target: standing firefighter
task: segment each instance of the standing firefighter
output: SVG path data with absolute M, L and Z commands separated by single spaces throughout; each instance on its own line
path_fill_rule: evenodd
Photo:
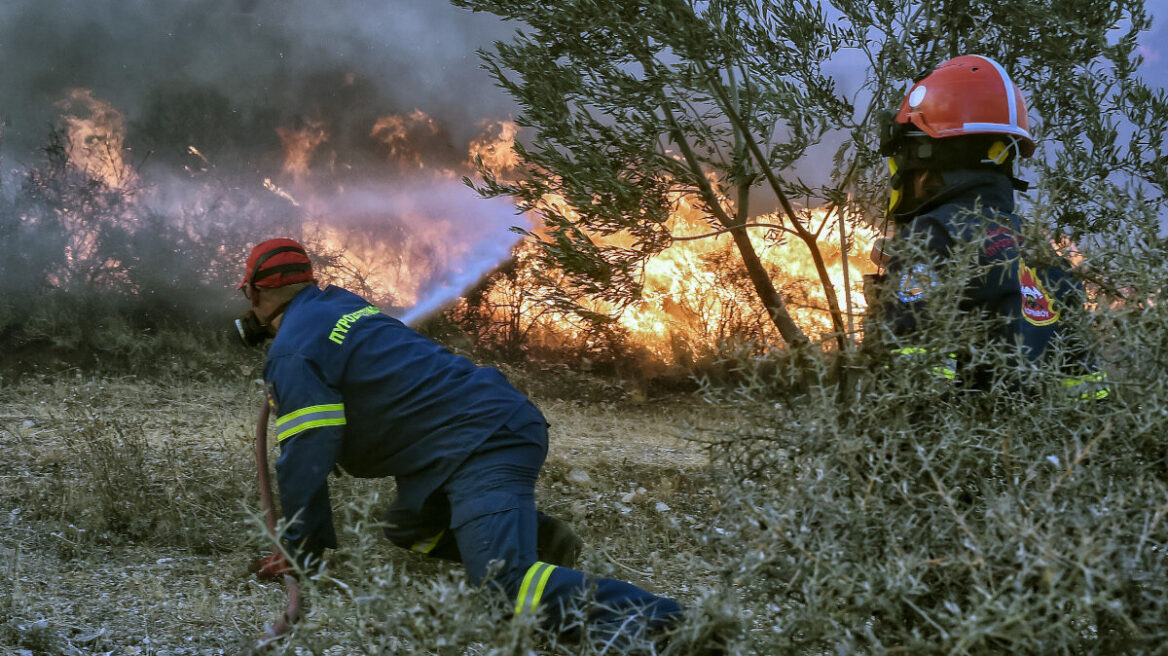
M 681 617 L 680 605 L 621 581 L 592 577 L 564 565 L 574 561 L 578 541 L 565 524 L 536 513 L 533 488 L 547 452 L 547 424 L 539 410 L 495 369 L 477 366 L 427 339 L 354 294 L 337 287 L 317 288 L 306 251 L 292 239 L 273 239 L 253 248 L 241 286 L 252 309 L 238 324 L 244 340 L 255 345 L 273 336 L 264 374 L 281 453 L 276 465 L 282 509 L 290 523 L 282 537 L 285 550 L 305 567 L 319 559 L 325 549 L 337 547 L 326 477 L 337 467 L 357 477 L 396 476 L 398 496 L 386 516 L 386 535 L 396 544 L 420 553 L 462 561 L 473 584 L 488 584 L 511 598 L 516 614 L 542 612 L 547 627 L 563 631 L 578 608 L 590 621 L 586 630 L 592 638 L 631 642 L 655 636 Z M 289 568 L 279 553 L 264 560 L 260 575 L 278 575 Z M 592 601 L 586 609 L 576 605 L 586 596 Z
M 948 300 L 932 297 L 941 293 L 939 283 L 954 272 L 954 255 L 966 245 L 977 245 L 977 272 L 961 283 L 964 289 L 954 301 L 961 312 L 992 322 L 990 341 L 1020 345 L 1027 361 L 1038 361 L 1062 332 L 1066 304 L 1081 298 L 1081 288 L 1068 273 L 1065 261 L 1056 266 L 1031 266 L 1023 259 L 1019 233 L 1021 221 L 1015 210 L 1014 190 L 1025 191 L 1027 184 L 1012 175 L 1017 157 L 1030 157 L 1035 149 L 1023 96 L 1000 64 L 986 57 L 966 55 L 944 62 L 912 87 L 896 112 L 886 112 L 881 128 L 881 154 L 887 156 L 892 177 L 889 213 L 897 230 L 885 253 L 881 241 L 872 258 L 887 269 L 887 293 L 875 306 L 868 333 L 875 342 L 888 346 L 898 366 L 915 362 L 935 376 L 976 388 L 986 388 L 998 374 L 993 366 L 972 366 L 968 350 L 929 348 L 918 341 L 930 320 L 925 307 Z M 1102 373 L 1093 373 L 1082 355 L 1070 366 L 1063 384 L 1073 396 L 1086 399 L 1105 398 L 1108 392 Z

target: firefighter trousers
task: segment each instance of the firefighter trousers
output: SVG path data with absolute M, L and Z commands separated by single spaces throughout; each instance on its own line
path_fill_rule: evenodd
M 422 512 L 410 518 L 392 507 L 387 515 L 386 533 L 394 543 L 437 557 L 459 556 L 472 583 L 490 586 L 505 594 L 515 614 L 541 612 L 545 627 L 570 637 L 580 636 L 615 645 L 631 645 L 646 639 L 680 619 L 682 610 L 676 601 L 656 596 L 625 581 L 591 576 L 581 571 L 538 561 L 536 548 L 539 517 L 534 504 L 534 487 L 546 453 L 546 425 L 540 422 L 518 429 L 529 434 L 497 435 L 459 468 L 427 502 Z M 438 528 L 443 519 L 447 530 Z

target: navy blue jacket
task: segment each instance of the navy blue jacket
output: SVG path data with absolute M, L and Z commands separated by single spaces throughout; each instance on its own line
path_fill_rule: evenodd
M 336 465 L 357 477 L 396 476 L 398 489 L 397 506 L 416 511 L 433 491 L 502 425 L 519 413 L 543 421 L 539 411 L 494 368 L 480 367 L 424 337 L 351 292 L 332 286 L 322 290 L 310 286 L 298 294 L 287 308 L 268 355 L 264 376 L 276 415 L 276 431 L 281 451 L 276 470 L 284 516 L 293 522 L 283 535 L 288 548 L 301 556 L 318 556 L 325 547 L 335 548 L 336 541 L 326 479 Z
M 878 311 L 878 321 L 902 349 L 913 347 L 913 335 L 928 321 L 924 308 L 938 276 L 946 276 L 945 261 L 959 244 L 979 242 L 979 263 L 987 267 L 986 273 L 967 281 L 963 294 L 954 300 L 963 311 L 980 313 L 1003 320 L 994 338 L 1008 341 L 1021 340 L 1029 360 L 1037 360 L 1061 329 L 1062 314 L 1082 289 L 1062 266 L 1031 267 L 1021 258 L 1018 233 L 1021 221 L 1015 213 L 1013 185 L 1007 176 L 989 171 L 959 170 L 945 172 L 946 187 L 912 214 L 897 216 L 899 225 L 886 275 L 892 288 Z M 904 246 L 915 243 L 917 252 Z

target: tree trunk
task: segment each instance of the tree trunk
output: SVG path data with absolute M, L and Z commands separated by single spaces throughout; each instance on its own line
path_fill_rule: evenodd
M 848 338 L 847 343 L 850 347 L 854 342 L 855 330 L 854 326 L 852 301 L 850 292 L 851 288 L 849 258 L 849 242 L 846 230 L 843 210 L 841 208 L 838 212 L 838 223 L 840 239 L 841 259 L 844 289 L 844 294 L 847 322 Z
M 756 142 L 747 131 L 747 126 L 740 116 L 734 103 L 718 76 L 702 62 L 697 62 L 709 80 L 711 92 L 717 96 L 730 121 L 735 127 L 736 133 L 753 157 L 777 198 L 797 235 L 808 247 L 828 303 L 830 316 L 838 345 L 841 352 L 846 349 L 846 329 L 838 302 L 838 298 L 819 249 L 816 236 L 803 226 L 773 172 L 768 166 L 767 159 Z
M 671 127 L 670 136 L 681 152 L 692 174 L 697 192 L 706 208 L 724 227 L 729 228 L 741 255 L 748 274 L 760 299 L 784 341 L 795 350 L 809 345 L 809 340 L 793 321 L 782 298 L 774 287 L 750 240 L 745 227 L 741 227 L 745 222 L 745 202 L 740 202 L 739 216 L 732 217 L 722 205 L 706 177 L 705 172 L 674 117 L 663 88 L 656 90 L 661 103 L 661 110 Z M 642 55 L 641 62 L 647 72 L 653 72 L 655 68 L 651 59 Z
M 758 296 L 784 341 L 792 348 L 799 348 L 810 344 L 805 335 L 794 323 L 783 299 L 775 288 L 744 227 L 739 227 L 730 231 L 743 260 L 744 266 Z M 744 174 L 737 184 L 738 199 L 733 225 L 724 226 L 730 228 L 746 225 L 749 217 L 749 202 L 751 187 L 751 176 L 747 170 L 749 159 L 746 153 L 741 131 L 736 130 L 736 148 L 735 157 Z
M 776 290 L 751 241 L 745 228 L 730 230 L 749 276 L 759 297 L 785 342 L 794 349 L 810 344 L 806 337 L 793 321 L 780 294 Z

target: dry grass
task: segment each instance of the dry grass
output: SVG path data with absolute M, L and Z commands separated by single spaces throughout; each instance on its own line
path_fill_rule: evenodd
M 0 386 L 0 445 L 8 464 L 0 480 L 0 523 L 0 644 L 6 653 L 229 654 L 275 618 L 285 599 L 278 585 L 260 583 L 246 574 L 247 563 L 264 552 L 250 450 L 259 391 L 252 370 L 238 380 L 211 382 L 92 377 L 73 370 Z M 538 493 L 541 508 L 571 520 L 588 545 L 584 568 L 597 574 L 622 578 L 691 603 L 719 584 L 717 571 L 692 567 L 704 554 L 701 538 L 716 503 L 702 450 L 678 437 L 709 412 L 690 399 L 660 405 L 538 399 L 552 423 L 552 447 Z M 536 642 L 523 626 L 502 631 L 455 566 L 430 562 L 391 547 L 372 523 L 394 492 L 391 481 L 334 480 L 334 506 L 345 527 L 329 575 L 341 584 L 310 583 L 309 614 L 293 643 L 317 652 L 355 653 L 389 649 L 480 654 Z M 544 641 L 538 649 L 561 654 L 565 648 Z

